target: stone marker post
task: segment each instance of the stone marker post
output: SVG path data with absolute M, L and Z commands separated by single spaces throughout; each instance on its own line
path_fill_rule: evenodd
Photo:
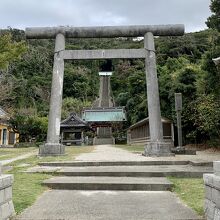
M 154 35 L 150 32 L 149 32 L 145 34 L 144 39 L 144 47 L 146 55 L 145 59 L 146 71 L 147 93 L 148 109 L 149 119 L 150 137 L 150 141 L 145 147 L 145 155 L 148 156 L 168 156 L 172 155 L 171 152 L 171 146 L 163 140 L 163 131 L 162 126 L 160 106 L 159 93 L 157 73 L 156 60 L 155 48 L 154 41 Z
M 207 219 L 208 220 L 216 220 L 220 219 L 220 161 L 214 161 L 213 164 L 214 174 L 204 174 L 203 177 L 205 185 L 205 203 L 204 207 L 205 211 L 205 215 Z
M 182 148 L 181 149 L 183 148 L 182 141 L 182 127 L 181 120 L 182 104 L 182 93 L 175 93 L 175 108 L 177 116 L 177 122 L 178 138 L 178 148 Z
M 15 215 L 15 212 L 12 200 L 12 192 L 13 176 L 11 175 L 3 175 L 2 172 L 2 167 L 0 163 L 0 219 L 3 220 L 7 220 L 14 215 Z
M 64 62 L 63 58 L 61 54 L 65 49 L 65 38 L 63 34 L 59 33 L 56 35 L 55 46 L 54 62 L 53 69 L 52 83 L 51 94 L 50 103 L 49 120 L 47 136 L 47 141 L 45 145 L 41 145 L 40 147 L 39 154 L 42 156 L 50 156 L 61 155 L 65 153 L 65 147 L 61 144 L 60 143 L 60 125 L 61 117 L 62 99 L 63 89 L 64 67 Z

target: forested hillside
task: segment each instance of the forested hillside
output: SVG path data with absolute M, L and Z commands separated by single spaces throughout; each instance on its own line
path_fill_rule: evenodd
M 216 67 L 211 59 L 220 56 L 220 34 L 218 29 L 210 25 L 210 20 L 208 24 L 211 28 L 201 32 L 185 34 L 183 37 L 162 37 L 156 38 L 156 46 L 160 95 L 162 116 L 169 118 L 175 121 L 174 100 L 174 92 L 181 92 L 183 95 L 183 131 L 185 143 L 199 143 L 208 142 L 213 144 L 219 141 L 220 126 L 219 122 L 220 116 L 220 68 Z M 0 66 L 1 70 L 0 105 L 7 111 L 14 115 L 13 125 L 26 137 L 34 135 L 40 140 L 45 138 L 51 83 L 53 59 L 54 40 L 26 40 L 24 31 L 15 29 L 9 29 L 1 32 L 0 39 Z M 144 60 L 139 59 L 133 60 L 121 60 L 113 60 L 113 75 L 111 79 L 113 94 L 117 105 L 126 107 L 128 120 L 123 129 L 147 116 L 147 103 L 146 88 L 145 65 Z M 90 106 L 93 101 L 98 94 L 99 83 L 98 72 L 103 61 L 69 61 L 65 63 L 65 72 L 63 98 L 63 118 L 67 116 L 72 110 L 80 113 L 83 107 Z M 143 39 L 119 38 L 117 39 L 68 39 L 66 43 L 66 49 L 88 49 L 129 48 L 143 48 Z M 9 50 L 4 41 L 4 38 L 17 49 L 12 54 L 13 47 Z M 8 65 L 8 59 L 11 63 Z

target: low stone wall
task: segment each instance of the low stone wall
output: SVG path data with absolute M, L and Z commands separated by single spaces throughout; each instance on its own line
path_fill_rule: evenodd
M 6 175 L 2 174 L 1 169 L 1 164 L 0 167 L 0 219 L 3 220 L 7 220 L 12 216 L 16 213 L 15 212 L 12 200 L 12 192 L 13 176 L 11 175 Z
M 204 174 L 203 179 L 204 177 L 205 189 L 205 213 L 207 220 L 220 220 L 220 161 L 215 161 L 213 164 L 214 174 Z

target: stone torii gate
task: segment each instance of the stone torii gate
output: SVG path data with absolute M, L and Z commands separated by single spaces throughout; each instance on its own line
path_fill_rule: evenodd
M 162 128 L 159 95 L 157 74 L 156 65 L 156 59 L 154 41 L 154 36 L 180 36 L 184 34 L 184 25 L 178 24 L 176 25 L 149 25 L 127 26 L 115 26 L 93 27 L 42 27 L 26 28 L 26 37 L 30 39 L 47 39 L 55 38 L 55 44 L 54 61 L 51 93 L 49 117 L 49 120 L 46 144 L 41 146 L 39 153 L 41 156 L 61 155 L 65 153 L 64 146 L 60 144 L 59 140 L 60 132 L 61 110 L 62 104 L 63 82 L 64 72 L 64 60 L 98 59 L 119 59 L 123 58 L 127 59 L 136 58 L 144 58 L 146 67 L 147 91 L 147 96 L 149 117 L 150 137 L 150 142 L 145 147 L 145 155 L 152 156 L 167 156 L 171 154 L 170 146 L 163 140 L 163 132 Z M 88 50 L 65 50 L 65 38 L 106 38 L 124 37 L 144 37 L 144 49 L 130 49 Z

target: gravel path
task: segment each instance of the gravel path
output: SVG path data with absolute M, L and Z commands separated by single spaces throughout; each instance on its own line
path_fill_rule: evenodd
M 146 157 L 139 154 L 132 153 L 123 149 L 118 148 L 111 145 L 97 145 L 99 146 L 95 146 L 95 150 L 90 153 L 85 153 L 80 155 L 75 158 L 76 161 L 146 161 L 165 160 L 169 160 L 173 161 L 174 160 L 178 160 L 183 161 L 181 160 L 200 161 L 211 161 L 220 160 L 220 152 L 199 151 L 197 151 L 197 155 L 178 155 L 171 157 Z
M 2 165 L 6 165 L 18 160 L 26 159 L 27 158 L 34 155 L 37 155 L 38 151 L 36 149 L 36 151 L 22 155 L 21 156 L 15 157 L 11 159 L 4 160 L 0 160 L 0 164 Z

